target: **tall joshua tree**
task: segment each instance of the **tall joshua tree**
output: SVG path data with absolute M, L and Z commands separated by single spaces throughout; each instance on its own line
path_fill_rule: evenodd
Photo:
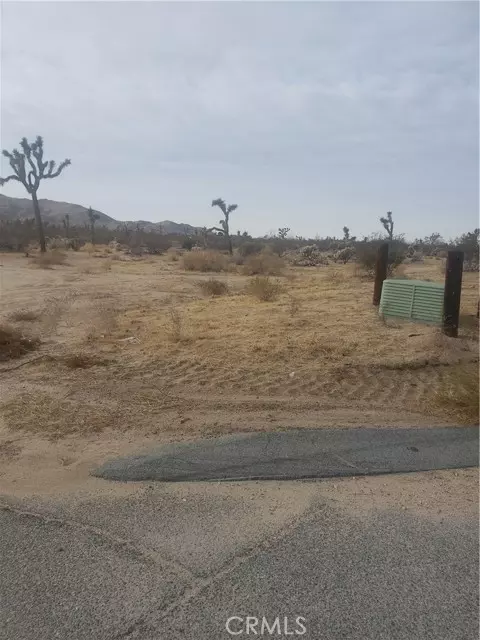
M 393 234 L 394 224 L 392 215 L 391 211 L 387 212 L 387 217 L 382 217 L 381 216 L 380 221 L 387 232 L 388 236 L 388 238 L 391 242 L 393 239 Z
M 27 138 L 22 138 L 20 145 L 22 152 L 14 148 L 12 152 L 3 149 L 2 153 L 8 160 L 13 173 L 5 178 L 0 178 L 0 186 L 2 186 L 10 181 L 15 181 L 20 182 L 31 196 L 36 223 L 38 231 L 40 245 L 40 249 L 43 254 L 46 250 L 44 228 L 37 196 L 38 189 L 42 180 L 56 178 L 61 174 L 64 168 L 72 163 L 69 159 L 64 160 L 57 168 L 54 160 L 48 161 L 44 161 L 43 156 L 44 152 L 43 145 L 43 138 L 38 135 L 34 143 L 29 143 Z
M 63 223 L 63 225 L 65 229 L 65 236 L 68 240 L 69 236 L 70 222 L 70 217 L 68 213 L 64 216 Z
M 222 228 L 214 227 L 210 228 L 209 231 L 213 230 L 221 232 L 227 239 L 229 252 L 231 254 L 233 254 L 233 250 L 229 227 L 229 221 L 230 213 L 237 209 L 239 205 L 233 204 L 227 206 L 224 200 L 219 198 L 212 201 L 212 206 L 218 206 L 221 210 L 224 216 L 224 220 L 218 221 Z
M 90 206 L 87 212 L 88 217 L 91 235 L 91 241 L 92 245 L 95 244 L 95 225 L 96 221 L 100 218 L 99 214 L 95 213 Z

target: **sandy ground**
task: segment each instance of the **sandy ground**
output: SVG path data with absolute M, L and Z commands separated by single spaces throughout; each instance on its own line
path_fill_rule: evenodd
M 418 426 L 458 424 L 458 418 L 435 407 L 432 398 L 444 379 L 456 366 L 478 362 L 478 339 L 474 319 L 478 291 L 477 274 L 465 274 L 462 296 L 462 326 L 459 340 L 446 339 L 436 328 L 408 323 L 382 322 L 371 304 L 372 284 L 353 276 L 353 265 L 333 265 L 316 269 L 291 269 L 280 279 L 281 294 L 275 302 L 261 303 L 244 292 L 249 278 L 236 273 L 214 275 L 228 284 L 229 295 L 216 299 L 204 297 L 197 283 L 212 276 L 184 271 L 180 262 L 165 257 L 117 261 L 99 251 L 99 256 L 69 253 L 67 264 L 46 270 L 35 268 L 22 256 L 0 255 L 0 319 L 43 341 L 39 350 L 19 360 L 0 362 L 0 490 L 32 491 L 41 487 L 45 492 L 87 481 L 89 469 L 107 458 L 147 448 L 149 444 L 207 437 L 229 432 L 325 426 Z M 441 260 L 406 266 L 405 276 L 442 281 Z M 19 311 L 32 311 L 34 320 L 14 319 Z

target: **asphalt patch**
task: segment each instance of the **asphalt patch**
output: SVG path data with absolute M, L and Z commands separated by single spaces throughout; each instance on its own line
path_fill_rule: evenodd
M 139 455 L 110 460 L 92 472 L 93 476 L 116 481 L 213 481 L 270 479 L 274 480 L 369 475 L 473 467 L 479 466 L 479 430 L 477 426 L 461 427 L 397 428 L 379 428 L 291 429 L 287 431 L 235 435 L 162 446 Z

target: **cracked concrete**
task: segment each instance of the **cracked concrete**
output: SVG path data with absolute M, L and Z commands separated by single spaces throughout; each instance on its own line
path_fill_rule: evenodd
M 224 628 L 228 616 L 306 616 L 307 638 L 418 639 L 453 640 L 477 637 L 476 599 L 478 588 L 477 542 L 478 538 L 477 471 L 467 470 L 320 481 L 174 484 L 105 485 L 105 491 L 67 493 L 53 496 L 1 496 L 0 637 L 10 640 L 46 640 L 57 638 L 72 640 L 155 640 L 159 639 L 214 640 L 231 637 Z

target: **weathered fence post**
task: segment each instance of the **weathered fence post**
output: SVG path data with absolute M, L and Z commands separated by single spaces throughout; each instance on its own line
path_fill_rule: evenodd
M 443 323 L 443 333 L 450 337 L 458 337 L 458 332 L 463 266 L 464 253 L 461 251 L 448 251 L 445 276 Z
M 389 247 L 388 242 L 379 246 L 375 268 L 375 280 L 373 298 L 373 305 L 379 306 L 381 297 L 383 282 L 387 278 L 388 258 L 388 253 Z

